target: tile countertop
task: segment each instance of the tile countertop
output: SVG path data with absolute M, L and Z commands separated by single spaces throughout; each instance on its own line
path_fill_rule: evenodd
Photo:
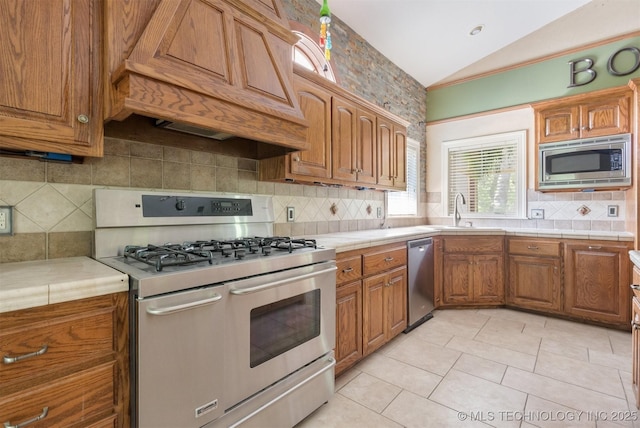
M 631 262 L 637 267 L 640 268 L 640 251 L 632 250 L 634 251 L 629 251 L 629 254 Z
M 543 229 L 516 229 L 485 227 L 459 227 L 434 225 L 408 227 L 333 233 L 311 236 L 304 236 L 305 238 L 316 239 L 318 245 L 335 249 L 337 253 L 352 250 L 361 249 L 377 245 L 383 245 L 432 236 L 447 235 L 496 235 L 519 236 L 538 238 L 608 240 L 617 241 L 633 241 L 634 235 L 627 232 L 610 232 Z
M 88 257 L 72 257 L 67 258 L 9 263 L 0 264 L 0 313 L 21 309 L 74 300 L 129 290 L 128 276 Z

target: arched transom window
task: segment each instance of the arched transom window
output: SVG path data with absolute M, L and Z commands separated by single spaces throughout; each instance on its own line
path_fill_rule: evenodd
M 299 41 L 294 45 L 293 54 L 293 61 L 298 64 L 321 75 L 330 80 L 335 82 L 335 76 L 331 67 L 331 66 L 324 56 L 324 52 L 314 40 L 302 32 L 294 31 L 294 33 L 299 37 Z

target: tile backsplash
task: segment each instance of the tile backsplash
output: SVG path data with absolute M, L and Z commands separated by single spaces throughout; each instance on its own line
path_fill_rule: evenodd
M 136 188 L 160 190 L 198 191 L 249 194 L 273 195 L 275 215 L 274 234 L 292 236 L 311 235 L 334 232 L 373 229 L 383 226 L 406 226 L 426 223 L 424 218 L 386 220 L 377 218 L 377 208 L 384 208 L 384 193 L 375 191 L 281 183 L 261 182 L 257 180 L 258 161 L 204 152 L 110 138 L 105 138 L 105 157 L 98 159 L 90 159 L 81 164 L 52 163 L 29 159 L 0 157 L 0 205 L 14 205 L 14 236 L 0 236 L 0 263 L 84 255 L 91 255 L 93 232 L 93 188 Z M 287 222 L 286 207 L 295 207 L 295 221 Z

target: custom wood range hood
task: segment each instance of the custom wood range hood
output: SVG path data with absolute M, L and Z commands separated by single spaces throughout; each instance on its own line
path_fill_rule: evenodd
M 241 139 L 266 143 L 256 144 L 255 157 L 259 159 L 286 152 L 308 149 L 307 134 L 308 125 L 302 113 L 293 89 L 293 70 L 291 48 L 298 38 L 291 32 L 280 0 L 107 0 L 105 4 L 105 39 L 106 50 L 105 73 L 105 120 L 123 121 L 133 114 L 177 123 L 180 128 L 199 129 L 232 135 L 236 137 L 218 144 L 232 144 Z

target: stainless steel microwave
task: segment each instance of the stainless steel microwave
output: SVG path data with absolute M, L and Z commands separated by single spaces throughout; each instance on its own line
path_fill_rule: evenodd
M 631 134 L 621 134 L 610 136 L 553 143 L 540 144 L 538 151 L 538 190 L 577 189 L 581 190 L 601 188 L 627 187 L 631 185 Z

